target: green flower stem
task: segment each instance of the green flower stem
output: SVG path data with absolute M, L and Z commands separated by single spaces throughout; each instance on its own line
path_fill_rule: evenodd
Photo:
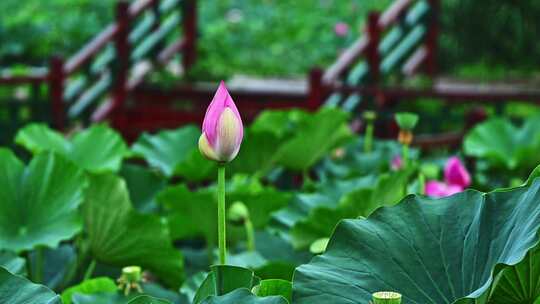
M 85 272 L 84 276 L 84 280 L 87 280 L 91 278 L 93 273 L 96 266 L 96 262 L 95 259 L 92 259 Z
M 425 177 L 423 173 L 420 173 L 418 177 L 418 182 L 419 186 L 420 194 L 425 195 Z
M 368 121 L 366 126 L 364 140 L 364 152 L 367 153 L 371 152 L 372 151 L 373 133 L 373 123 L 372 121 Z
M 407 167 L 409 155 L 409 146 L 405 144 L 403 144 L 402 147 L 402 155 L 403 167 Z
M 250 251 L 255 251 L 255 237 L 253 224 L 249 218 L 248 217 L 245 221 L 245 225 L 247 246 L 247 250 Z
M 226 210 L 225 201 L 225 167 L 223 163 L 218 166 L 218 231 L 219 261 L 222 265 L 226 264 L 226 220 L 225 215 Z
M 39 247 L 36 249 L 36 253 L 35 266 L 33 275 L 34 277 L 34 281 L 37 283 L 43 283 L 44 263 L 45 255 L 43 247 Z

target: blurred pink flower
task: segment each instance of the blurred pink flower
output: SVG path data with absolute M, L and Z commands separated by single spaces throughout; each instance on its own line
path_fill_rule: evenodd
M 471 182 L 471 178 L 469 173 L 458 157 L 454 156 L 449 158 L 445 166 L 444 170 L 444 174 L 445 182 L 449 184 L 456 185 L 460 185 L 463 189 L 469 186 Z
M 425 186 L 425 194 L 431 197 L 444 197 L 452 195 L 460 192 L 464 190 L 461 186 L 457 185 L 446 184 L 446 183 L 438 181 L 432 180 L 433 181 L 428 181 Z
M 392 160 L 390 166 L 393 171 L 396 171 L 402 168 L 403 164 L 403 163 L 402 159 L 400 155 L 396 155 Z
M 340 37 L 343 37 L 347 35 L 349 31 L 349 25 L 343 22 L 339 22 L 335 24 L 334 29 L 335 34 Z
M 454 157 L 449 158 L 445 165 L 444 172 L 444 182 L 436 181 L 432 180 L 427 182 L 425 186 L 425 194 L 431 197 L 442 197 L 449 196 L 462 191 L 469 186 L 471 182 L 471 178 L 469 173 L 465 167 L 461 162 L 459 158 L 454 156 Z

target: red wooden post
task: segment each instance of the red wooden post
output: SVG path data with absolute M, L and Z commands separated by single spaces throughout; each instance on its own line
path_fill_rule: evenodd
M 183 57 L 183 65 L 185 70 L 187 70 L 195 63 L 196 57 L 196 49 L 197 27 L 197 19 L 196 0 L 186 0 L 181 2 L 182 8 L 183 32 L 185 39 L 185 43 L 182 49 Z
M 320 67 L 315 67 L 310 70 L 309 77 L 309 88 L 307 107 L 310 110 L 315 111 L 323 102 L 324 94 L 324 88 L 322 79 L 324 72 Z
M 381 30 L 379 26 L 379 19 L 380 15 L 379 12 L 370 12 L 368 18 L 367 30 L 368 36 L 368 45 L 366 51 L 367 58 L 369 67 L 371 81 L 372 85 L 376 85 L 379 81 L 380 69 L 380 55 L 378 49 L 380 40 Z
M 430 15 L 429 19 L 428 32 L 426 38 L 427 55 L 426 60 L 426 73 L 432 77 L 436 74 L 437 70 L 437 49 L 439 29 L 440 5 L 440 0 L 428 0 L 430 7 Z
M 469 130 L 473 128 L 476 125 L 484 121 L 488 118 L 488 115 L 484 107 L 474 107 L 468 111 L 465 117 L 465 130 Z
M 114 42 L 116 51 L 116 65 L 114 75 L 113 102 L 113 109 L 112 113 L 113 117 L 113 123 L 117 128 L 121 129 L 125 126 L 126 122 L 123 116 L 123 106 L 127 98 L 127 87 L 129 75 L 130 63 L 130 47 L 128 39 L 130 22 L 129 9 L 129 3 L 125 1 L 121 1 L 117 3 L 116 10 L 116 23 L 118 27 Z
M 49 93 L 52 109 L 52 114 L 53 124 L 56 129 L 62 130 L 66 127 L 65 124 L 65 111 L 63 95 L 64 95 L 64 83 L 65 79 L 64 64 L 64 59 L 58 56 L 53 56 L 50 61 L 49 66 L 49 73 L 48 77 L 49 85 Z

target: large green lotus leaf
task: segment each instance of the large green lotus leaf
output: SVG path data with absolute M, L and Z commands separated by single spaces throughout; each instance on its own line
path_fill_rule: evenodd
M 173 238 L 180 239 L 200 236 L 204 236 L 211 244 L 215 243 L 217 235 L 217 225 L 216 221 L 217 215 L 216 189 L 214 187 L 204 188 L 194 191 L 190 191 L 184 184 L 166 188 L 166 189 L 158 195 L 157 200 L 161 204 L 169 211 L 169 221 Z M 229 183 L 228 190 L 226 196 L 226 202 L 228 206 L 236 201 L 240 200 L 247 206 L 253 223 L 256 228 L 261 228 L 265 226 L 270 219 L 270 213 L 286 205 L 290 199 L 290 194 L 278 191 L 272 187 L 262 186 L 259 182 L 250 180 L 243 178 L 233 178 Z
M 185 185 L 182 184 L 166 188 L 157 196 L 157 200 L 167 211 L 171 235 L 172 239 L 186 239 L 200 236 L 204 236 L 210 244 L 215 244 L 217 231 L 217 225 L 216 221 L 217 215 L 217 205 L 215 201 L 215 193 L 210 189 L 203 189 L 196 191 L 190 191 Z
M 207 278 L 208 274 L 205 272 L 198 272 L 192 276 L 187 279 L 183 284 L 180 290 L 180 293 L 184 295 L 188 299 L 189 303 L 192 303 L 195 296 L 197 292 L 197 290 L 205 280 Z
M 94 258 L 103 263 L 120 266 L 139 265 L 152 271 L 161 279 L 172 286 L 180 286 L 183 276 L 183 259 L 181 253 L 172 246 L 167 224 L 154 215 L 148 215 L 140 214 L 132 208 L 125 182 L 121 179 L 111 174 L 102 174 L 89 177 L 90 182 L 86 192 L 83 210 L 86 231 L 88 235 L 90 249 Z
M 348 180 L 332 180 L 326 181 L 317 185 L 314 192 L 300 193 L 296 194 L 294 198 L 291 202 L 288 207 L 282 209 L 272 214 L 272 225 L 280 234 L 284 238 L 289 240 L 290 236 L 290 231 L 298 222 L 307 218 L 316 209 L 325 207 L 335 209 L 344 196 L 356 190 L 370 187 L 375 184 L 376 180 L 375 176 L 365 176 Z
M 212 296 L 208 298 L 201 303 L 206 304 L 288 304 L 288 301 L 284 298 L 280 296 L 258 297 L 253 294 L 247 289 L 241 288 L 222 296 Z
M 140 298 L 139 301 L 146 301 L 150 300 L 159 301 L 166 301 L 164 302 L 156 302 L 160 304 L 163 303 L 188 304 L 188 302 L 180 301 L 179 295 L 172 291 L 165 289 L 154 283 L 142 283 L 143 294 L 132 291 L 126 296 L 115 286 L 113 281 L 108 278 L 99 278 L 99 281 L 89 280 L 75 287 L 77 290 L 71 293 L 71 304 L 122 304 L 131 303 L 130 301 Z M 90 286 L 85 286 L 87 282 L 91 282 Z M 62 297 L 64 300 L 64 293 Z M 84 287 L 80 289 L 83 285 Z
M 85 130 L 76 132 L 71 140 L 65 139 L 62 134 L 49 128 L 49 127 L 43 124 L 31 124 L 18 131 L 15 142 L 24 147 L 33 153 L 38 153 L 44 151 L 53 151 L 71 160 L 79 166 L 92 172 L 119 171 L 123 159 L 129 155 L 129 150 L 123 139 L 117 132 L 103 124 L 95 125 Z
M 70 143 L 66 140 L 62 134 L 50 128 L 44 124 L 35 123 L 26 126 L 18 131 L 15 138 L 15 142 L 33 153 L 38 153 L 42 151 L 53 151 L 63 155 L 68 155 L 70 148 Z
M 115 293 L 118 289 L 115 282 L 111 279 L 107 277 L 96 278 L 87 280 L 75 286 L 69 288 L 63 291 L 61 295 L 63 304 L 72 304 L 72 297 L 75 293 L 84 294 L 91 294 L 104 292 L 108 292 Z
M 294 269 L 301 264 L 307 263 L 312 256 L 309 252 L 294 250 L 291 244 L 280 237 L 274 234 L 264 230 L 259 230 L 255 234 L 256 251 L 245 251 L 240 253 L 228 255 L 228 264 L 249 268 L 253 270 L 257 276 L 263 279 L 281 279 L 291 281 Z
M 311 117 L 307 122 L 296 130 L 293 137 L 285 142 L 276 153 L 274 157 L 276 163 L 284 166 L 289 169 L 299 171 L 306 171 L 320 160 L 334 148 L 347 142 L 352 139 L 352 133 L 347 124 L 348 114 L 340 110 L 324 108 Z
M 472 303 L 486 294 L 493 280 L 502 267 L 494 267 L 499 264 L 515 265 L 525 257 L 528 251 L 538 243 L 537 233 L 540 226 L 540 180 L 536 179 L 530 187 L 523 187 L 505 191 L 497 191 L 486 194 L 470 190 L 446 198 L 436 199 L 410 195 L 396 206 L 377 209 L 368 219 L 344 220 L 337 227 L 324 254 L 313 259 L 310 263 L 297 268 L 294 279 L 293 303 L 368 303 L 373 292 L 391 290 L 403 293 L 404 304 L 419 303 Z
M 244 133 L 244 138 L 238 155 L 227 167 L 227 172 L 231 175 L 240 173 L 249 174 L 256 174 L 263 177 L 274 165 L 274 156 L 283 140 L 275 135 L 274 133 L 266 131 L 253 131 L 252 128 L 248 128 Z
M 129 304 L 172 304 L 168 300 L 160 299 L 145 295 L 132 299 L 132 300 L 127 303 Z
M 229 265 L 214 265 L 210 267 L 211 271 L 202 282 L 193 298 L 193 304 L 198 304 L 202 302 L 210 296 L 218 295 L 218 296 L 226 294 L 240 288 L 248 288 L 250 289 L 259 283 L 259 279 L 255 277 L 253 271 L 246 268 Z
M 34 284 L 25 278 L 17 275 L 12 274 L 2 267 L 0 267 L 0 303 L 13 304 L 28 304 L 32 303 L 41 304 L 62 304 L 60 297 L 43 285 Z
M 292 197 L 291 193 L 283 191 L 279 191 L 271 186 L 263 186 L 258 180 L 252 179 L 246 176 L 234 176 L 228 183 L 226 194 L 227 200 L 231 203 L 238 201 L 240 201 L 245 204 L 248 208 L 251 220 L 255 228 L 264 228 L 268 223 L 271 217 L 272 212 L 287 206 Z
M 72 297 L 72 304 L 125 304 L 129 300 L 126 297 L 118 293 L 106 292 L 101 293 L 85 294 L 79 293 L 75 293 Z
M 292 292 L 292 283 L 289 281 L 278 279 L 270 279 L 266 280 L 262 280 L 259 285 L 254 288 L 254 291 L 257 296 L 261 297 L 274 296 L 278 295 L 284 297 L 289 302 L 291 302 Z
M 313 114 L 308 113 L 303 110 L 297 109 L 291 109 L 287 110 L 266 110 L 259 114 L 253 122 L 251 126 L 252 131 L 257 132 L 268 132 L 273 134 L 278 138 L 282 138 L 290 136 L 298 128 L 309 120 Z
M 0 267 L 4 268 L 13 274 L 22 275 L 26 274 L 26 262 L 24 258 L 22 258 L 11 252 L 5 251 L 1 252 L 0 253 Z
M 69 276 L 69 272 L 72 271 L 77 262 L 77 253 L 73 245 L 66 243 L 62 243 L 56 248 L 46 248 L 41 250 L 43 267 L 42 266 L 43 271 L 42 280 L 40 283 L 45 285 L 52 289 L 60 289 L 62 284 L 69 283 L 64 280 Z M 30 264 L 28 268 L 31 270 L 36 268 L 39 262 L 37 250 L 29 253 L 29 258 Z
M 32 249 L 38 246 L 56 247 L 60 241 L 70 239 L 82 229 L 82 223 L 78 209 L 83 199 L 83 188 L 85 184 L 85 178 L 83 172 L 70 162 L 52 152 L 42 153 L 33 158 L 26 168 L 22 162 L 16 158 L 12 152 L 6 149 L 0 149 L 0 202 L 0 249 L 6 249 L 18 252 Z
M 380 175 L 374 186 L 368 187 L 360 187 L 343 195 L 339 201 L 333 206 L 323 205 L 312 209 L 307 217 L 295 223 L 290 232 L 292 243 L 296 248 L 307 248 L 316 240 L 329 237 L 337 223 L 342 219 L 364 217 L 368 216 L 379 207 L 392 205 L 396 203 L 406 195 L 405 190 L 412 170 L 401 170 L 401 171 L 390 173 Z
M 521 262 L 513 266 L 505 267 L 498 276 L 495 282 L 489 298 L 489 304 L 518 304 L 533 303 L 536 299 L 540 297 L 540 247 L 538 244 L 534 249 L 530 250 Z
M 158 174 L 154 171 L 140 165 L 124 164 L 120 172 L 120 174 L 126 182 L 129 192 L 129 196 L 135 208 L 139 211 L 145 213 L 151 213 L 157 211 L 158 207 L 155 198 L 158 193 L 166 187 L 167 182 L 164 177 Z
M 157 168 L 168 177 L 172 177 L 176 173 L 185 178 L 192 180 L 204 179 L 208 176 L 200 175 L 200 171 L 209 174 L 211 170 L 215 166 L 213 162 L 206 160 L 199 155 L 198 148 L 198 140 L 201 134 L 200 129 L 193 125 L 189 125 L 173 130 L 162 131 L 154 135 L 144 133 L 131 148 L 135 154 L 142 157 L 152 166 Z M 198 170 L 189 164 L 197 162 L 199 173 L 194 170 Z M 201 166 L 206 169 L 201 171 Z M 193 177 L 193 172 L 197 174 Z
M 468 133 L 464 142 L 464 150 L 467 155 L 482 158 L 487 158 L 496 166 L 503 167 L 507 169 L 514 169 L 524 167 L 524 169 L 534 168 L 540 160 L 539 154 L 537 153 L 540 148 L 540 117 L 535 116 L 530 118 L 519 128 L 515 126 L 507 119 L 496 118 L 480 124 Z
M 192 181 L 198 182 L 200 181 L 211 180 L 217 176 L 217 166 L 215 162 L 209 160 L 202 156 L 198 148 L 195 148 L 188 154 L 184 161 L 176 165 L 173 175 L 182 177 L 187 180 Z

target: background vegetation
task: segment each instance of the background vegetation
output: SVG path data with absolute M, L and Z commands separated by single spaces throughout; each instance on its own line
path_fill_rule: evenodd
M 327 66 L 338 56 L 339 52 L 360 35 L 367 12 L 375 9 L 384 10 L 392 0 L 302 0 L 298 1 L 254 0 L 199 0 L 200 24 L 199 61 L 194 71 L 197 79 L 221 78 L 240 73 L 263 76 L 290 76 L 303 75 L 313 65 Z M 445 72 L 463 76 L 490 78 L 529 75 L 540 62 L 540 44 L 537 39 L 540 27 L 540 2 L 532 0 L 523 1 L 501 0 L 442 0 L 442 21 L 440 45 L 440 64 Z M 27 0 L 23 1 L 5 0 L 0 2 L 0 66 L 11 66 L 17 63 L 43 65 L 50 54 L 71 54 L 102 29 L 112 18 L 114 0 L 93 1 L 89 0 Z M 350 30 L 343 38 L 334 34 L 334 25 L 339 22 L 347 23 Z

